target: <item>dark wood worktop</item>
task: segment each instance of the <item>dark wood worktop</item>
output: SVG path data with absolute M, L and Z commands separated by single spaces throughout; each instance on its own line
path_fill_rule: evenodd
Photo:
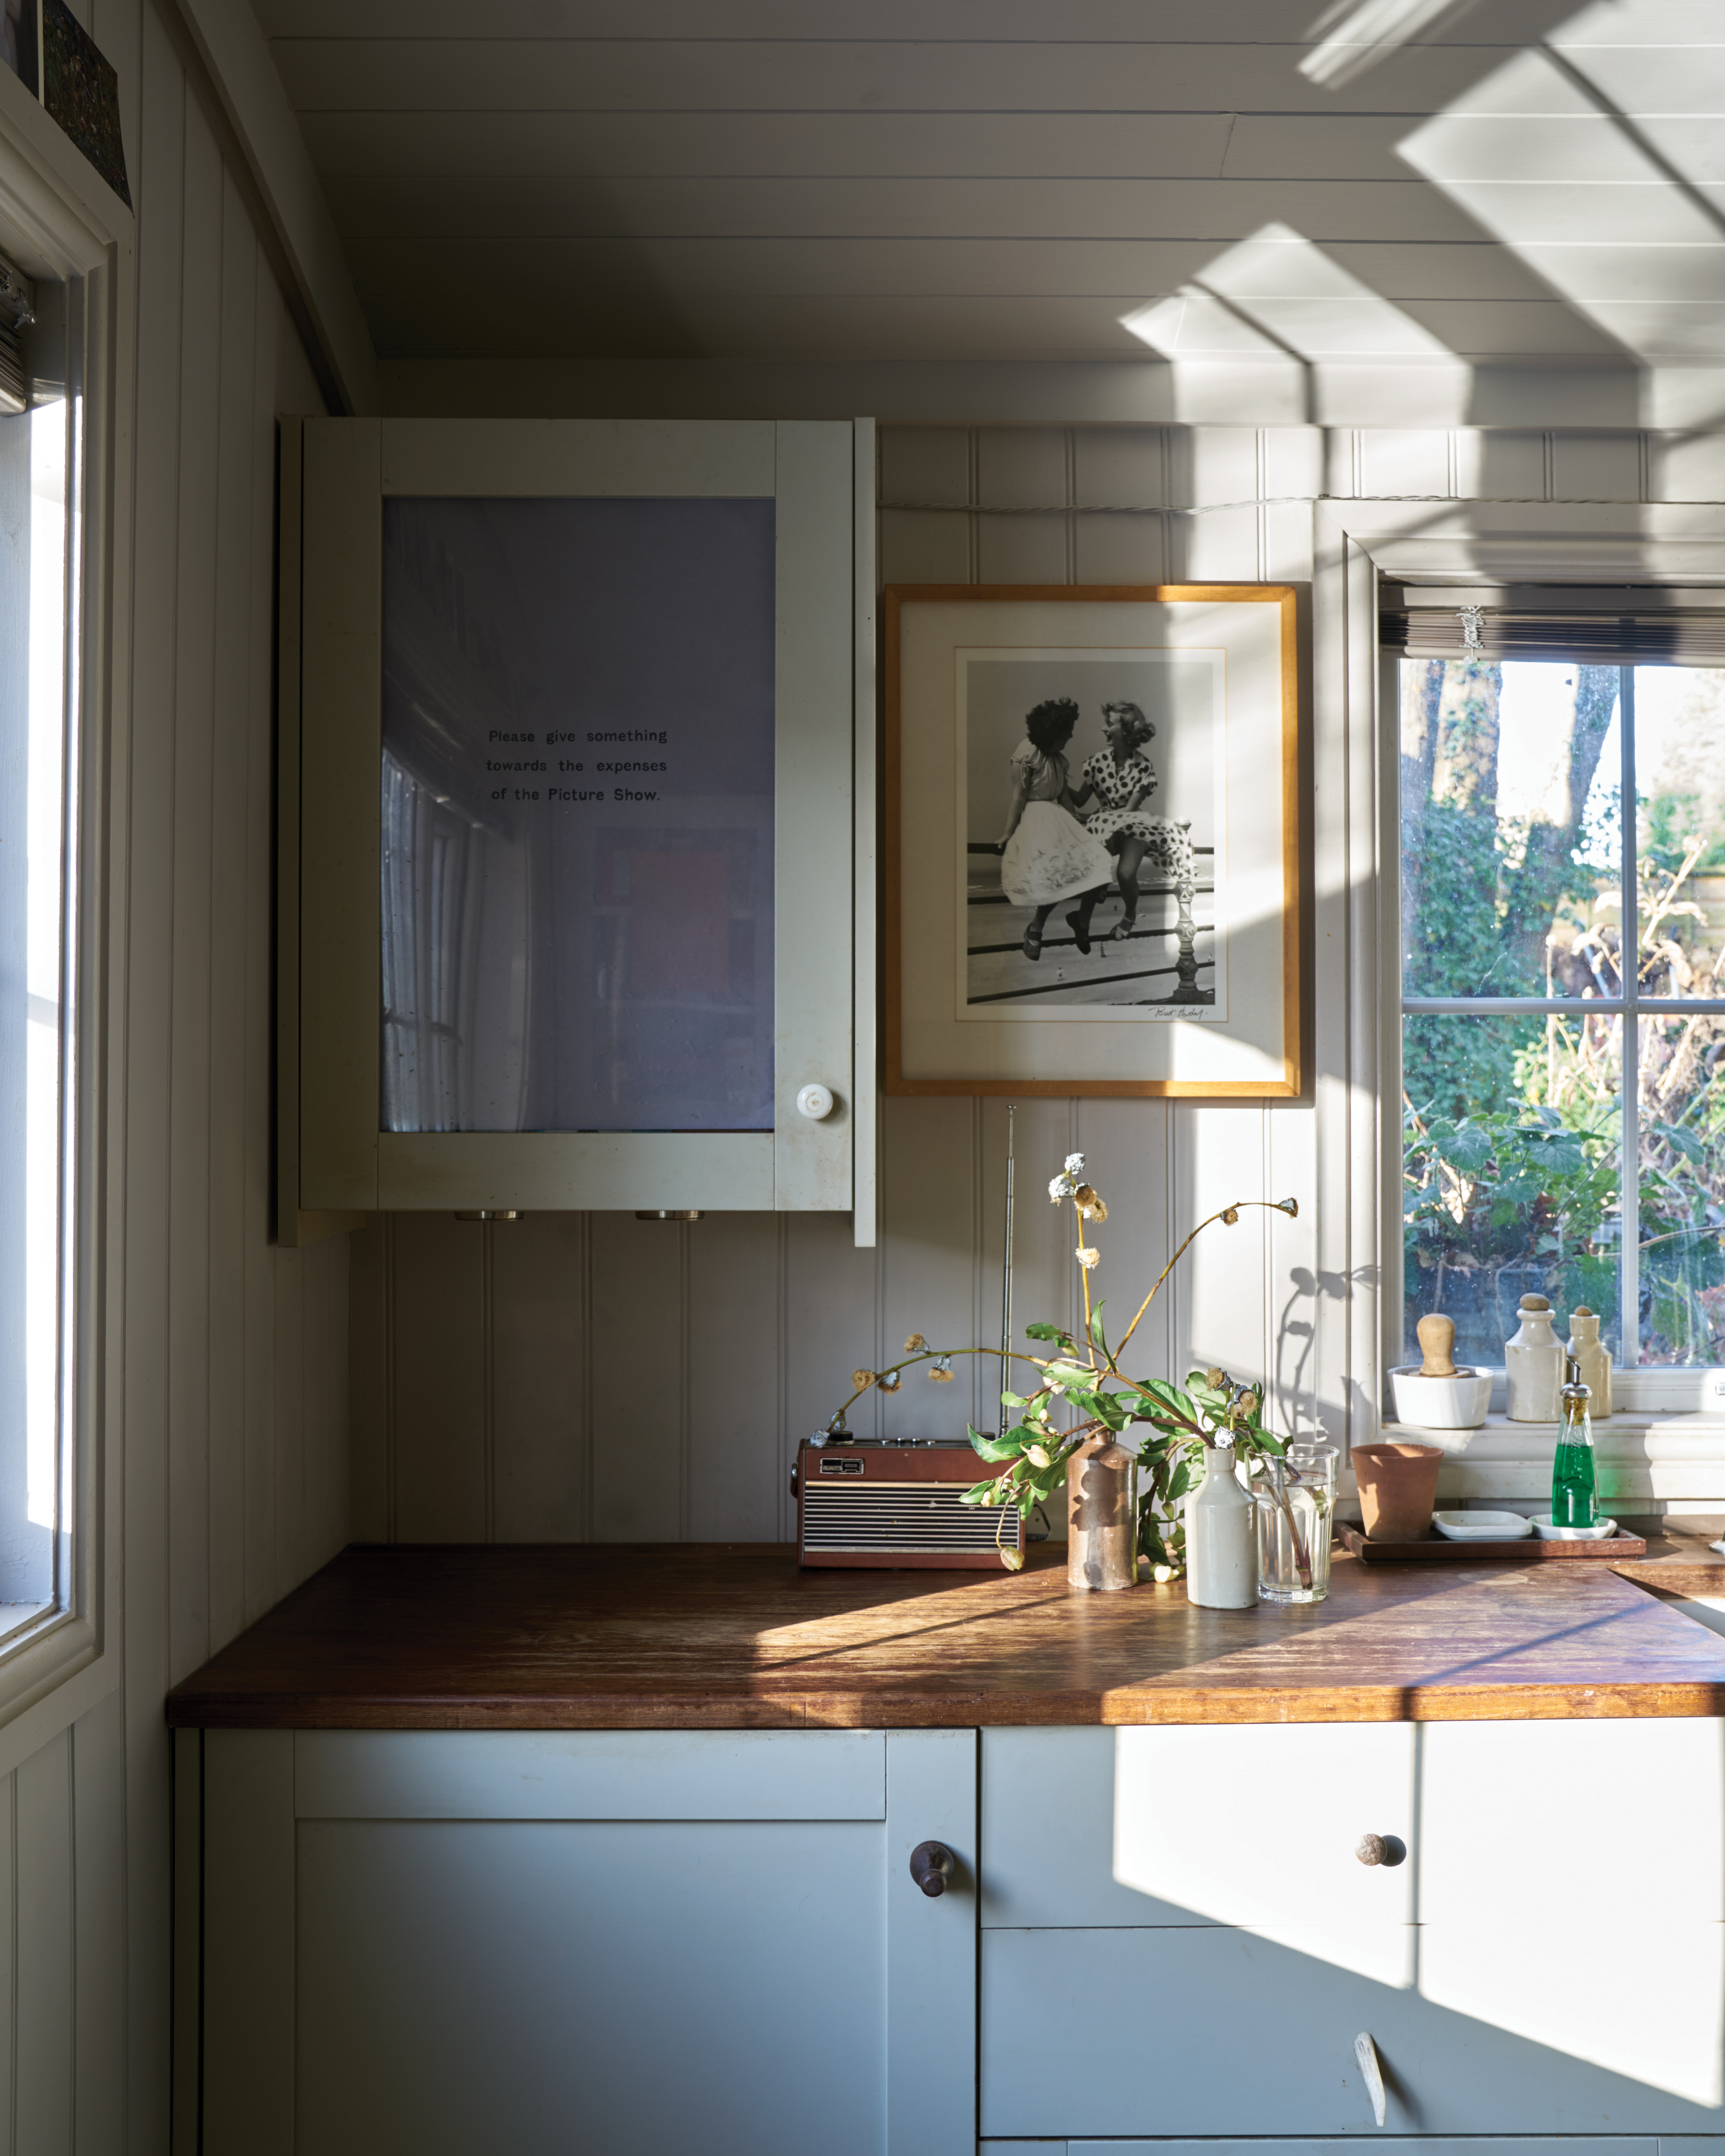
M 1647 1556 L 1617 1569 L 1596 1563 L 1365 1568 L 1337 1550 L 1328 1601 L 1310 1609 L 1215 1612 L 1190 1607 L 1179 1585 L 1098 1596 L 1068 1594 L 1061 1550 L 1034 1552 L 1024 1573 L 798 1570 L 789 1547 L 763 1545 L 351 1547 L 170 1694 L 170 1723 L 206 1727 L 591 1728 L 979 1726 L 1725 1716 L 1725 1642 L 1651 1593 L 1725 1592 L 1725 1562 L 1704 1545 L 1720 1522 L 1652 1522 Z

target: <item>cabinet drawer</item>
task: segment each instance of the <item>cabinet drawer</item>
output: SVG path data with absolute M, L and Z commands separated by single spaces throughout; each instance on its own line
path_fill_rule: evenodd
M 1419 1917 L 1423 1920 L 1499 1919 L 1507 1881 L 1539 1881 L 1546 1888 L 1566 1880 L 1632 1880 L 1635 1911 L 1670 1907 L 1692 1919 L 1725 1920 L 1725 1722 L 1717 1718 L 1653 1718 L 1430 1724 L 1420 1731 Z
M 982 1923 L 990 1928 L 1227 1924 L 1250 1926 L 1309 1952 L 1325 1953 L 1389 1982 L 1404 1980 L 1403 1931 L 1413 1917 L 1414 1865 L 1363 1866 L 1354 1852 L 1368 1831 L 1413 1842 L 1416 1729 L 1407 1724 L 1002 1730 L 983 1732 Z
M 981 2130 L 985 2136 L 1061 2138 L 1376 2134 L 1378 2131 L 1353 2049 L 1358 2031 L 1373 2035 L 1389 2089 L 1388 2132 L 1400 2134 L 1704 2133 L 1721 2128 L 1720 2044 L 1725 1991 L 1725 1926 L 1673 1922 L 1604 1940 L 1580 1930 L 1466 1925 L 1408 1927 L 1417 1981 L 1400 1987 L 1374 1982 L 1250 1933 L 1222 1928 L 990 1932 L 983 1938 L 981 1990 Z

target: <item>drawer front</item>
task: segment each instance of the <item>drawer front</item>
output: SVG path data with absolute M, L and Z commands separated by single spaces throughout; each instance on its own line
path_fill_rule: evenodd
M 1691 1922 L 1600 1938 L 1582 1931 L 1465 1924 L 1409 1928 L 1419 1987 L 1378 1984 L 1250 1933 L 1224 1928 L 987 1932 L 982 1939 L 981 2129 L 985 2137 L 1065 2139 L 1228 2136 L 1378 2134 L 1353 2046 L 1359 2031 L 1373 2036 L 1384 2073 L 1390 2134 L 1692 2134 L 1719 2132 L 1722 2010 L 1725 2003 L 1725 1926 Z
M 1527 1884 L 1604 1878 L 1633 1880 L 1636 1911 L 1669 1907 L 1692 1918 L 1725 1921 L 1725 1720 L 1661 1718 L 1430 1724 L 1420 1730 L 1419 1915 L 1422 1920 L 1501 1919 L 1507 1881 Z
M 1405 1981 L 1405 1928 L 1413 1917 L 1414 1865 L 1363 1866 L 1355 1850 L 1369 1831 L 1413 1844 L 1416 1729 L 1409 1724 L 984 1731 L 983 1761 L 983 1925 L 1012 1928 L 1223 1924 L 1245 1926 L 1391 1983 Z

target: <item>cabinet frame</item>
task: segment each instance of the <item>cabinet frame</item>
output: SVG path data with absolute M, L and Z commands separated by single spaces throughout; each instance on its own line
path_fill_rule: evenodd
M 875 1241 L 873 487 L 873 422 L 458 421 L 361 418 L 284 420 L 281 486 L 278 1218 L 285 1243 L 351 1227 L 372 1210 L 414 1209 L 851 1210 L 859 1245 Z M 758 1132 L 390 1132 L 379 1128 L 382 505 L 386 495 L 767 496 L 777 503 L 774 1128 Z M 816 1079 L 837 1096 L 832 1114 L 815 1122 L 796 1111 L 798 1089 Z

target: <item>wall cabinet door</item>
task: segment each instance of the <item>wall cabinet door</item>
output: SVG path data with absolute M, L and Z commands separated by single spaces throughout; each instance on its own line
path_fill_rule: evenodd
M 499 2148 L 525 2156 L 684 2156 L 694 2148 L 747 2156 L 970 2156 L 974 2146 L 975 1732 L 218 1732 L 182 1738 L 187 1784 L 203 1752 L 203 2156 L 462 2156 Z M 927 1898 L 908 1874 L 911 1850 L 930 1838 L 947 1843 L 960 1866 L 947 1894 Z
M 873 948 L 872 790 L 872 524 L 855 510 L 872 492 L 872 432 L 865 423 L 541 423 L 388 419 L 293 422 L 283 448 L 283 1211 L 393 1208 L 855 1209 L 860 1240 L 872 1240 Z

